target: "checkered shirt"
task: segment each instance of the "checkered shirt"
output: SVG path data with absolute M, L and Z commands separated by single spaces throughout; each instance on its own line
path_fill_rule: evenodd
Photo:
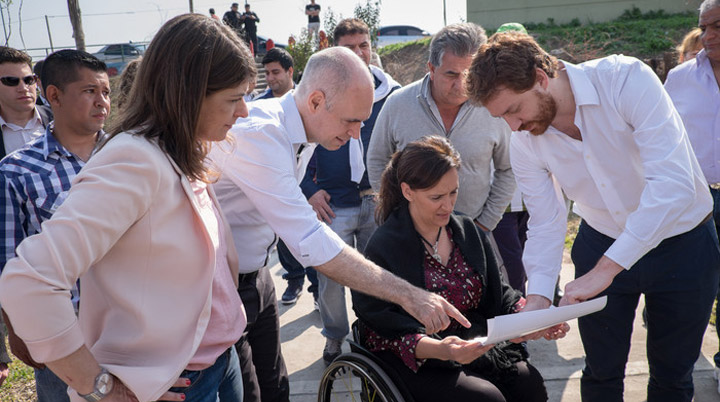
M 15 249 L 23 239 L 40 231 L 42 222 L 49 219 L 66 197 L 72 181 L 86 163 L 66 149 L 52 135 L 53 124 L 49 124 L 44 135 L 30 142 L 24 147 L 10 154 L 0 161 L 0 186 L 2 193 L 0 200 L 0 210 L 2 214 L 2 250 L 0 254 L 0 273 L 9 259 L 15 257 Z

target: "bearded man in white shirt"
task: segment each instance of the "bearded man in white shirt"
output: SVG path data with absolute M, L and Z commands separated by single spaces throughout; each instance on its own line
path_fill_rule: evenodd
M 699 26 L 702 32 L 700 37 L 703 48 L 695 57 L 671 70 L 665 83 L 665 87 L 680 115 L 686 128 L 689 138 L 709 186 L 714 202 L 714 217 L 716 229 L 720 229 L 720 163 L 716 163 L 720 157 L 720 95 L 720 0 L 706 0 L 700 5 Z M 714 357 L 716 378 L 720 379 L 720 351 Z M 716 328 L 720 334 L 720 316 L 716 315 Z
M 677 111 L 653 70 L 635 58 L 612 56 L 576 65 L 559 61 L 540 48 L 530 36 L 515 32 L 495 34 L 476 54 L 467 81 L 472 100 L 483 104 L 494 116 L 503 117 L 513 131 L 511 142 L 511 163 L 530 214 L 528 237 L 523 259 L 529 278 L 527 309 L 548 308 L 561 263 L 568 218 L 564 198 L 552 185 L 556 179 L 565 195 L 575 202 L 574 209 L 583 219 L 571 253 L 576 271 L 576 279 L 568 284 L 561 304 L 576 303 L 601 295 L 609 296 L 605 310 L 579 319 L 579 328 L 587 358 L 581 382 L 582 401 L 622 401 L 624 371 L 629 350 L 634 316 L 640 295 L 644 293 L 648 315 L 647 350 L 650 372 L 647 401 L 691 401 L 693 396 L 692 370 L 697 359 L 720 277 L 720 248 L 711 215 L 712 198 Z
M 435 333 L 447 327 L 453 317 L 465 326 L 471 325 L 454 307 L 440 297 L 413 286 L 367 260 L 347 244 L 324 223 L 320 221 L 300 189 L 299 184 L 316 142 L 329 150 L 338 149 L 352 138 L 359 139 L 361 123 L 370 117 L 373 101 L 373 79 L 366 64 L 353 52 L 343 47 L 333 47 L 314 54 L 305 67 L 303 79 L 294 91 L 277 98 L 255 101 L 250 104 L 248 118 L 239 120 L 227 134 L 230 141 L 213 148 L 209 157 L 222 176 L 215 186 L 216 194 L 233 232 L 235 245 L 240 256 L 240 293 L 248 318 L 248 329 L 236 346 L 239 350 L 244 383 L 245 401 L 287 401 L 289 392 L 287 375 L 280 349 L 277 303 L 274 287 L 267 271 L 268 254 L 275 242 L 277 232 L 297 260 L 304 266 L 312 266 L 331 279 L 343 285 L 398 304 L 426 326 L 427 333 Z

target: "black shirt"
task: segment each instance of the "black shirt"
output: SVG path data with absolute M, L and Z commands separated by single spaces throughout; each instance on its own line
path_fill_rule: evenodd
M 256 13 L 251 11 L 247 11 L 242 14 L 244 25 L 245 23 L 245 30 L 249 32 L 255 32 L 257 29 L 255 24 L 260 21 Z M 248 18 L 251 16 L 255 18 L 256 19 Z
M 321 8 L 319 4 L 309 4 L 305 6 L 306 11 L 320 11 Z M 308 23 L 315 23 L 315 22 L 319 23 L 320 21 L 319 15 L 315 16 L 311 15 L 308 15 Z
M 234 30 L 239 31 L 242 26 L 242 22 L 240 19 L 240 12 L 230 10 L 225 13 L 223 17 L 223 22 Z

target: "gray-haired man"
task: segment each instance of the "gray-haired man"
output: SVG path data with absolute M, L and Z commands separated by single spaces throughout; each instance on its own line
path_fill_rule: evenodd
M 486 231 L 494 229 L 511 199 L 516 186 L 510 165 L 509 150 L 509 128 L 501 119 L 493 118 L 485 108 L 472 105 L 468 102 L 463 81 L 474 53 L 488 40 L 482 27 L 471 23 L 462 23 L 447 26 L 434 35 L 430 45 L 429 73 L 422 79 L 395 92 L 389 97 L 377 119 L 371 138 L 367 155 L 367 168 L 371 186 L 374 190 L 379 191 L 381 175 L 392 154 L 425 135 L 445 135 L 460 153 L 463 163 L 459 172 L 461 190 L 457 198 L 456 210 L 474 218 L 479 227 Z

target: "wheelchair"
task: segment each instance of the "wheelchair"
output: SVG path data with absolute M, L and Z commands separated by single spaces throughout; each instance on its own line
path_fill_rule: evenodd
M 351 353 L 346 353 L 341 355 L 327 367 L 320 382 L 318 397 L 318 402 L 346 401 L 379 402 L 414 402 L 407 388 L 400 381 L 393 381 L 392 376 L 398 377 L 392 369 L 360 344 L 358 323 L 356 320 L 352 325 L 353 340 L 348 340 L 351 349 Z

